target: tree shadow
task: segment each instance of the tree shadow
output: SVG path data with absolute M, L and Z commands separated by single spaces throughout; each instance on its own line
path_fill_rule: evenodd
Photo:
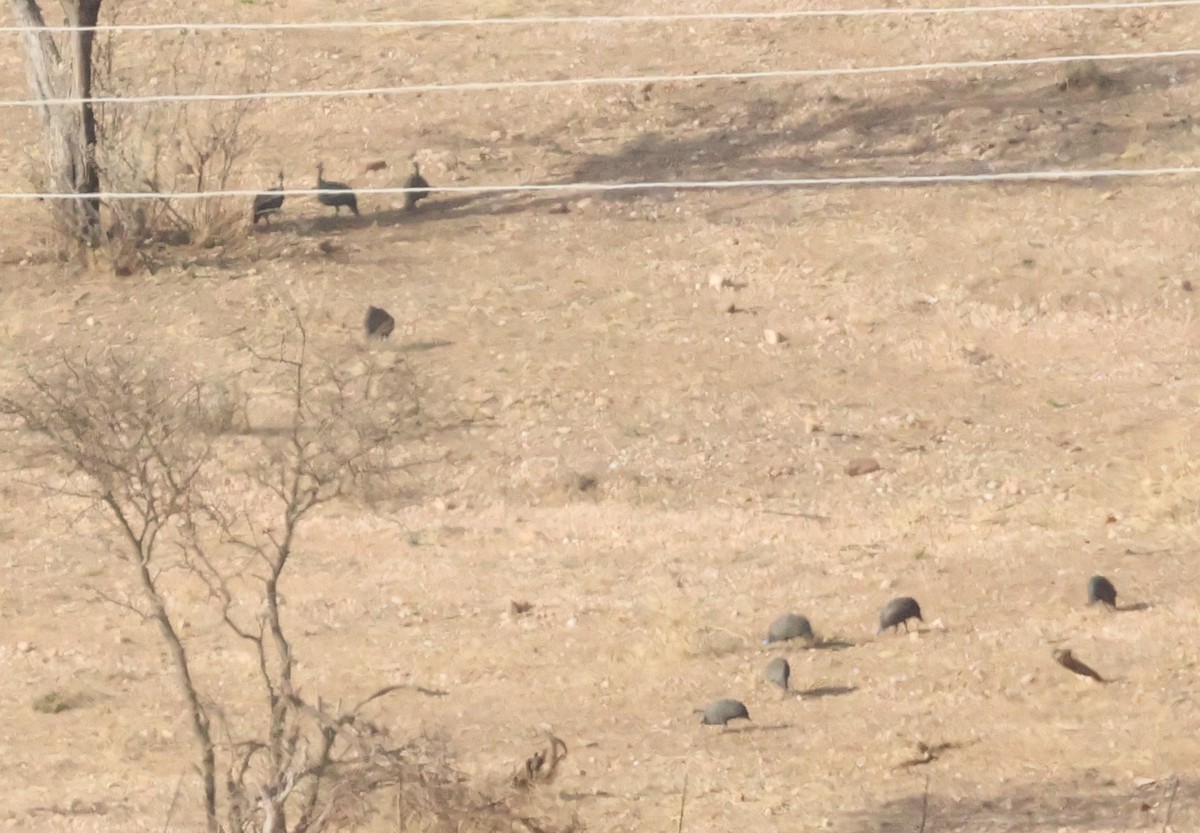
M 743 82 L 698 83 L 656 110 L 658 129 L 642 131 L 615 151 L 578 156 L 549 184 L 684 182 L 938 174 L 975 174 L 1110 166 L 1130 145 L 1186 141 L 1200 119 L 1163 112 L 1151 94 L 1200 79 L 1200 67 L 1163 61 L 1101 68 L 1100 82 L 1075 86 L 1047 82 L 1045 77 L 1014 71 L 1010 77 L 981 80 L 962 74 L 906 83 L 897 94 L 866 92 L 852 97 L 830 93 L 803 99 L 819 86 L 814 83 L 765 86 Z M 444 222 L 468 217 L 543 211 L 570 215 L 572 201 L 585 195 L 571 190 L 532 192 L 515 190 L 431 196 L 416 209 L 366 209 L 360 217 L 328 215 L 274 221 L 272 229 L 304 236 L 325 235 L 368 227 L 397 227 Z M 682 189 L 668 185 L 658 188 L 595 190 L 585 196 L 608 202 L 666 202 L 678 197 Z M 791 186 L 764 186 L 738 203 L 749 206 Z M 526 137 L 532 147 L 557 147 L 561 136 L 547 132 Z M 1077 188 L 1110 187 L 1102 180 L 1063 180 L 1058 183 Z M 1006 186 L 1045 187 L 1043 180 L 1006 182 Z M 754 98 L 744 95 L 750 89 L 763 91 Z
M 1161 829 L 1169 815 L 1174 830 L 1196 829 L 1200 821 L 1200 782 L 1181 780 L 1175 792 L 1173 780 L 1151 784 L 1143 788 L 1118 785 L 1095 776 L 1072 781 L 1050 780 L 1016 786 L 1010 790 L 990 797 L 956 799 L 930 792 L 926 810 L 924 792 L 918 792 L 849 815 L 848 833 L 912 833 L 918 829 L 941 833 L 1038 833 L 1042 831 L 1102 831 L 1137 828 Z
M 1115 126 L 1104 119 L 1151 104 L 1146 92 L 1194 80 L 1198 70 L 1162 62 L 1132 66 L 1104 73 L 1104 82 L 1076 89 L 1043 82 L 1033 87 L 1023 74 L 1012 79 L 985 82 L 957 77 L 915 82 L 905 91 L 886 97 L 825 95 L 820 108 L 798 121 L 792 117 L 792 103 L 784 92 L 745 101 L 733 118 L 727 98 L 715 97 L 710 105 L 682 106 L 679 120 L 660 131 L 642 133 L 615 154 L 596 154 L 577 165 L 571 181 L 648 181 L 826 177 L 895 174 L 964 174 L 1091 166 L 1120 155 L 1135 137 L 1146 144 L 1172 134 L 1183 138 L 1190 130 L 1192 120 L 1155 111 L 1152 117 Z M 602 199 L 628 200 L 659 195 L 654 191 L 605 191 L 598 194 Z M 706 120 L 722 126 L 684 130 L 678 128 Z M 984 156 L 1005 146 L 1015 149 L 1013 155 Z M 821 145 L 836 143 L 836 154 Z M 1090 186 L 1089 181 L 1072 181 L 1073 185 Z

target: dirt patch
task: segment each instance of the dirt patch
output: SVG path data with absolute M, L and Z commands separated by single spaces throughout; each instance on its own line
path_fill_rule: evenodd
M 246 341 L 286 326 L 289 304 L 305 310 L 313 336 L 336 359 L 382 350 L 411 365 L 429 406 L 456 427 L 422 441 L 420 473 L 371 511 L 350 502 L 323 516 L 302 545 L 286 593 L 306 690 L 354 700 L 391 681 L 448 692 L 381 702 L 377 717 L 400 733 L 442 732 L 480 781 L 508 779 L 541 742 L 544 723 L 571 748 L 546 799 L 593 830 L 674 829 L 687 776 L 686 829 L 917 830 L 928 775 L 927 830 L 1160 830 L 1172 778 L 1200 760 L 1200 717 L 1194 693 L 1195 563 L 1199 487 L 1193 181 L 1164 178 L 1071 184 L 430 196 L 412 213 L 390 199 L 362 196 L 362 218 L 337 218 L 311 200 L 295 199 L 231 261 L 209 256 L 132 280 L 81 275 L 43 258 L 36 215 L 4 203 L 0 255 L 4 382 L 53 355 L 127 344 L 218 378 L 247 366 Z M 720 83 L 274 103 L 256 117 L 266 137 L 246 186 L 315 182 L 315 164 L 356 186 L 400 185 L 415 157 L 432 184 L 659 180 L 1192 165 L 1198 78 L 1189 64 L 1142 62 L 1102 67 L 1112 84 L 1058 87 L 1054 68 L 778 83 Z M 0 517 L 6 580 L 0 588 L 0 750 L 4 824 L 50 831 L 160 830 L 178 783 L 191 798 L 186 728 L 153 631 L 87 591 L 121 583 L 102 530 L 70 502 L 52 500 L 8 461 Z M 261 36 L 279 85 L 323 86 L 901 62 L 1086 51 L 1179 48 L 1197 35 L 1190 10 L 611 28 L 469 30 Z M 221 646 L 200 598 L 186 599 L 190 629 L 235 708 L 253 667 Z M 836 651 L 760 645 L 771 619 L 800 612 Z M 909 633 L 874 635 L 880 606 L 899 594 L 918 598 L 927 624 Z M 744 701 L 755 722 L 738 732 L 700 724 L 696 711 L 725 696 Z M 23 187 L 19 160 L 35 126 L 26 119 L 0 141 L 4 191 Z M 29 704 L 48 691 L 95 691 L 96 701 L 54 715 L 35 714 Z M 1104 573 L 1133 611 L 1086 608 L 1086 581 Z M 365 343 L 361 324 L 368 305 L 384 306 L 396 319 L 389 341 Z M 1184 780 L 1173 802 L 1175 829 L 1196 823 L 1200 794 Z M 189 16 L 272 18 L 283 8 L 188 6 Z M 1081 679 L 1055 663 L 1053 649 L 1070 648 L 1112 683 Z M 767 661 L 786 656 L 796 697 L 762 678 Z M 289 20 L 333 16 L 321 3 L 291 2 Z M 24 96 L 21 69 L 10 49 L 3 91 Z M 922 745 L 954 744 L 927 763 L 903 768 Z M 339 3 L 338 18 L 375 15 L 367 3 Z M 232 55 L 254 48 L 243 36 L 222 35 Z M 851 477 L 847 467 L 869 458 L 880 468 Z M 154 75 L 153 49 L 129 57 Z M 123 20 L 162 14 L 134 3 Z M 499 14 L 542 12 L 507 2 Z

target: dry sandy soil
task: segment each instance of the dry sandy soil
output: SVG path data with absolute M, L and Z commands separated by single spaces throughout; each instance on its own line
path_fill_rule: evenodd
M 334 219 L 310 198 L 290 198 L 277 224 L 215 252 L 179 252 L 177 266 L 119 279 L 54 263 L 35 211 L 4 202 L 0 242 L 4 383 L 31 366 L 115 343 L 216 376 L 247 366 L 244 335 L 273 336 L 296 304 L 330 357 L 352 359 L 367 348 L 404 354 L 434 412 L 470 420 L 421 443 L 429 465 L 377 510 L 339 504 L 308 526 L 284 590 L 307 691 L 351 699 L 393 680 L 443 688 L 443 699 L 401 692 L 374 713 L 399 734 L 439 733 L 481 783 L 501 779 L 539 746 L 538 725 L 548 723 L 572 750 L 545 804 L 593 830 L 674 830 L 687 777 L 686 831 L 917 831 L 928 778 L 928 832 L 1162 830 L 1175 777 L 1172 829 L 1200 829 L 1196 528 L 1200 517 L 1194 179 L 1158 178 L 1034 184 L 434 196 L 410 215 L 391 197 L 362 196 L 363 217 Z M 1106 64 L 1107 84 L 1065 85 L 1054 67 L 743 83 L 702 83 L 273 102 L 253 111 L 262 140 L 230 184 L 261 188 L 283 167 L 292 186 L 310 186 L 316 161 L 359 187 L 399 186 L 414 155 L 433 184 L 456 185 L 1195 165 L 1200 87 L 1194 60 Z M 171 829 L 196 829 L 187 730 L 156 633 L 92 592 L 125 584 L 105 528 L 67 499 L 46 499 L 8 451 L 0 525 L 0 827 L 36 831 L 161 830 L 180 776 L 185 787 Z M 236 89 L 242 62 L 271 67 L 273 86 L 291 88 L 802 67 L 1181 48 L 1196 44 L 1200 11 L 1178 10 L 758 22 L 210 35 L 218 64 L 195 68 L 206 89 Z M 360 1 L 121 4 L 122 21 L 379 19 L 418 12 Z M 250 696 L 251 666 L 225 644 L 199 596 L 175 600 L 202 655 L 201 678 L 236 706 Z M 494 2 L 468 13 L 507 14 L 713 10 L 716 4 Z M 163 89 L 161 35 L 130 35 L 117 58 L 133 89 Z M 0 191 L 25 188 L 34 117 L 5 112 Z M 843 649 L 763 648 L 769 620 L 797 609 Z M 927 623 L 915 633 L 873 635 L 877 608 L 901 593 L 920 599 Z M 695 710 L 725 695 L 744 699 L 755 722 L 735 732 L 700 726 Z M 1137 610 L 1113 613 L 1084 606 L 1085 581 L 1100 571 Z M 389 343 L 364 348 L 360 322 L 368 302 L 388 308 L 400 322 Z M 1050 651 L 1066 645 L 1113 681 L 1102 686 L 1057 667 Z M 761 678 L 774 655 L 788 656 L 799 696 L 784 696 Z M 27 96 L 17 47 L 0 50 L 4 96 Z M 34 698 L 57 689 L 80 704 L 55 716 L 33 711 Z M 923 744 L 958 744 L 924 766 L 900 767 Z M 467 15 L 460 3 L 422 3 L 420 15 Z M 846 464 L 868 456 L 882 468 L 851 478 Z M 514 618 L 511 600 L 535 605 Z

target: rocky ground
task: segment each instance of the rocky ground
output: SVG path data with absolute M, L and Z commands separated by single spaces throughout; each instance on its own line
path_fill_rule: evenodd
M 1115 831 L 1195 827 L 1200 818 L 1196 539 L 1199 485 L 1194 179 L 1161 177 L 1063 183 L 435 195 L 409 214 L 398 197 L 361 196 L 361 218 L 333 218 L 310 198 L 290 198 L 270 231 L 241 231 L 221 248 L 181 252 L 152 274 L 117 277 L 57 263 L 36 207 L 0 202 L 1 371 L 6 384 L 53 358 L 119 345 L 215 379 L 247 368 L 246 339 L 282 333 L 294 305 L 329 358 L 396 354 L 411 366 L 429 410 L 459 427 L 425 437 L 414 451 L 429 461 L 374 508 L 338 503 L 307 528 L 284 590 L 306 689 L 352 700 L 391 680 L 445 689 L 440 699 L 403 691 L 373 714 L 397 733 L 443 736 L 481 784 L 502 780 L 537 747 L 545 723 L 571 748 L 544 807 L 596 830 L 675 830 L 686 778 L 685 830 L 918 831 L 928 788 L 926 831 Z M 1030 67 L 790 81 L 680 83 L 278 101 L 253 109 L 246 124 L 262 137 L 229 184 L 264 188 L 282 167 L 292 187 L 311 187 L 316 165 L 358 187 L 399 186 L 415 157 L 434 185 L 642 181 L 1194 165 L 1195 62 L 1175 58 L 1086 67 Z M 181 783 L 172 830 L 194 829 L 187 729 L 156 632 L 94 594 L 127 582 L 103 525 L 22 472 L 17 440 L 8 445 L 0 515 L 0 826 L 39 831 L 160 830 Z M 237 87 L 246 66 L 280 89 L 789 68 L 1188 48 L 1196 39 L 1197 11 L 1173 10 L 356 32 L 130 36 L 116 51 L 116 77 L 138 89 Z M 122 3 L 120 20 L 298 20 L 408 17 L 362 1 L 157 5 Z M 176 598 L 201 655 L 201 676 L 233 706 L 249 702 L 252 667 L 225 644 L 199 593 Z M 25 189 L 35 119 L 16 111 L 0 145 L 0 191 Z M 833 648 L 761 646 L 768 622 L 789 609 L 805 613 Z M 647 13 L 669 5 L 495 2 L 472 14 Z M 896 594 L 919 598 L 927 621 L 913 633 L 874 635 L 877 609 Z M 696 711 L 723 696 L 744 700 L 754 721 L 733 731 L 701 726 Z M 368 303 L 386 307 L 399 322 L 389 342 L 365 347 L 360 324 Z M 1107 574 L 1132 611 L 1086 608 L 1087 578 Z M 18 48 L 0 52 L 5 97 L 26 97 Z M 787 656 L 798 695 L 783 695 L 761 677 L 767 661 Z M 1064 647 L 1112 681 L 1103 685 L 1067 672 L 1051 655 Z M 73 708 L 46 715 L 33 702 L 57 691 Z M 421 15 L 463 15 L 457 4 L 430 3 Z M 847 467 L 867 458 L 879 469 L 852 477 Z M 386 813 L 365 829 L 396 830 Z

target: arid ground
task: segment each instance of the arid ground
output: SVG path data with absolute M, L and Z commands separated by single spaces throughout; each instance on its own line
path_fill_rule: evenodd
M 409 213 L 398 196 L 360 195 L 361 218 L 336 217 L 309 197 L 291 197 L 269 231 L 247 228 L 215 250 L 181 250 L 153 272 L 119 277 L 56 261 L 37 204 L 0 202 L 0 376 L 6 385 L 59 356 L 92 354 L 113 343 L 217 377 L 246 368 L 245 338 L 281 332 L 294 305 L 329 356 L 395 351 L 412 367 L 429 408 L 457 426 L 421 440 L 423 465 L 372 509 L 350 501 L 327 509 L 307 528 L 283 588 L 306 691 L 351 701 L 391 681 L 444 689 L 444 698 L 404 691 L 380 701 L 373 716 L 397 733 L 444 736 L 479 783 L 501 782 L 538 747 L 546 724 L 571 748 L 542 808 L 594 831 L 675 831 L 686 777 L 685 831 L 918 831 L 928 783 L 927 831 L 1120 831 L 1200 828 L 1199 602 L 1200 449 L 1196 234 L 1200 180 L 1166 176 L 1081 182 L 568 193 L 436 194 Z M 1200 78 L 1194 58 L 1108 62 L 1096 73 L 1041 66 L 823 78 L 408 94 L 261 102 L 247 124 L 262 137 L 228 184 L 265 188 L 282 167 L 291 187 L 313 187 L 316 163 L 359 188 L 400 186 L 414 157 L 433 185 L 610 182 L 1187 166 L 1198 163 Z M 30 832 L 197 829 L 190 737 L 157 632 L 95 593 L 129 586 L 105 527 L 74 500 L 47 495 L 22 467 L 20 436 L 7 437 L 0 517 L 0 827 Z M 1200 9 L 190 35 L 211 45 L 196 73 L 206 91 L 238 89 L 244 65 L 269 69 L 272 89 L 780 69 L 1193 48 L 1200 33 Z M 369 3 L 364 0 L 158 4 L 121 2 L 120 21 L 249 21 L 730 10 L 717 3 Z M 201 675 L 233 708 L 250 696 L 253 670 L 242 654 L 205 649 L 220 636 L 201 596 L 174 599 L 201 654 Z M 161 91 L 190 77 L 164 67 L 180 35 L 137 33 L 119 40 L 115 58 L 128 92 Z M 0 149 L 0 192 L 29 188 L 36 115 L 9 109 Z M 768 621 L 792 609 L 839 648 L 763 647 Z M 926 622 L 912 633 L 874 635 L 878 607 L 897 594 L 917 597 Z M 744 700 L 754 721 L 726 731 L 700 724 L 696 711 L 721 696 Z M 27 97 L 20 42 L 10 34 L 0 57 L 3 96 Z M 368 347 L 361 332 L 367 304 L 385 306 L 399 321 L 391 340 Z M 1112 578 L 1126 611 L 1087 608 L 1084 587 L 1094 572 Z M 1112 681 L 1102 684 L 1068 673 L 1050 655 L 1065 646 Z M 767 660 L 788 657 L 797 694 L 785 696 L 761 677 Z M 76 705 L 56 715 L 34 711 L 33 701 L 57 690 Z M 849 462 L 874 458 L 878 471 L 850 477 Z M 918 745 L 953 745 L 922 765 Z M 384 813 L 367 830 L 397 830 Z M 753 9 L 800 7 L 762 0 Z

